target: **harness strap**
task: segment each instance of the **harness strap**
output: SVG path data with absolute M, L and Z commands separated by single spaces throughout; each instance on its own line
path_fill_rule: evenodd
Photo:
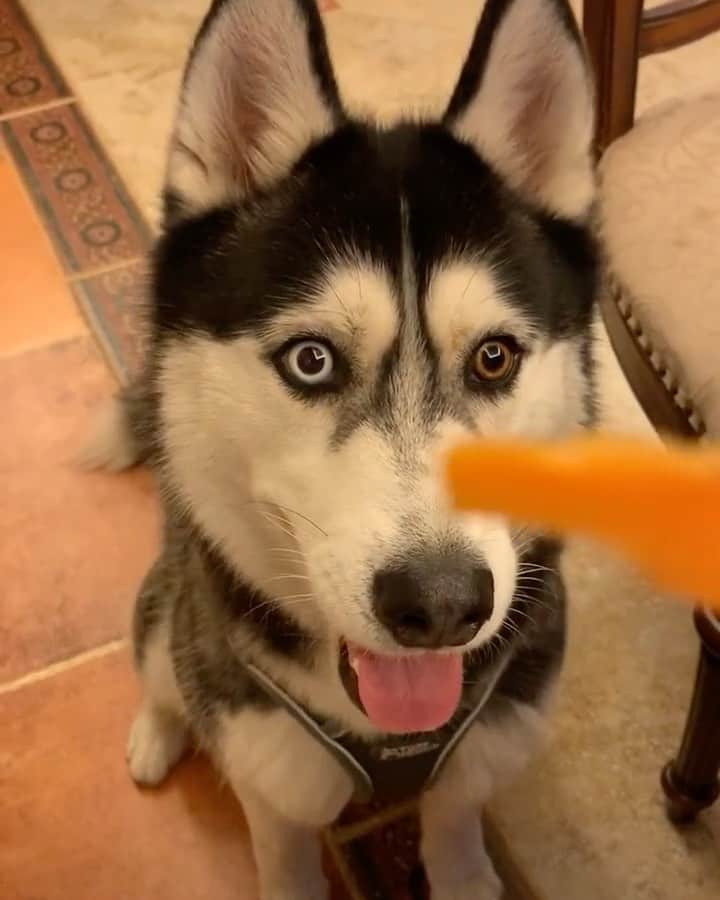
M 457 721 L 437 731 L 397 737 L 391 736 L 378 741 L 366 741 L 346 732 L 332 734 L 327 726 L 319 722 L 302 706 L 255 665 L 246 661 L 241 662 L 246 671 L 265 692 L 282 706 L 314 737 L 324 746 L 345 769 L 354 781 L 354 801 L 361 803 L 377 800 L 388 803 L 408 799 L 433 785 L 453 751 L 483 710 L 510 661 L 510 655 L 506 655 L 491 673 L 480 700 L 472 709 Z

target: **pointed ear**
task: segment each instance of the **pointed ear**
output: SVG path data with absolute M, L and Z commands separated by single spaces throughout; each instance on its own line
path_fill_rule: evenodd
M 444 120 L 457 137 L 471 144 L 483 158 L 523 196 L 553 214 L 573 218 L 586 216 L 592 203 L 594 179 L 591 149 L 594 126 L 594 94 L 590 71 L 575 20 L 566 0 L 488 0 L 459 80 Z
M 171 143 L 167 172 L 166 192 L 174 215 L 190 215 L 243 196 L 284 176 L 312 142 L 328 135 L 342 118 L 342 109 L 329 56 L 324 31 L 315 0 L 215 0 L 199 32 L 187 66 Z

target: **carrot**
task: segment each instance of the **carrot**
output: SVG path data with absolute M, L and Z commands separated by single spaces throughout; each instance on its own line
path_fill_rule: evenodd
M 593 436 L 554 444 L 531 444 L 477 440 L 452 447 L 444 463 L 451 502 L 458 510 L 496 513 L 553 531 L 583 533 L 606 543 L 627 556 L 669 591 L 720 610 L 720 449 L 677 446 L 665 446 Z

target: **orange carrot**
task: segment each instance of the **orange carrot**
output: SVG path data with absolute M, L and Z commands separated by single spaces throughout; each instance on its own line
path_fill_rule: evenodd
M 720 610 L 720 449 L 665 446 L 593 436 L 555 444 L 528 444 L 477 440 L 451 448 L 445 464 L 451 501 L 457 509 L 502 513 L 510 518 L 559 532 L 578 532 L 602 540 L 633 560 L 663 587 L 690 600 L 701 601 Z

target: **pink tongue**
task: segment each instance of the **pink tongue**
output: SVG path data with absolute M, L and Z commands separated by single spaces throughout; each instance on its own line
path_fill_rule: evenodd
M 378 728 L 391 733 L 409 733 L 435 730 L 445 724 L 457 709 L 461 696 L 463 675 L 462 658 L 459 654 L 426 653 L 421 655 L 396 657 L 375 655 L 366 651 L 349 647 L 351 659 L 355 665 L 360 699 L 369 718 Z

